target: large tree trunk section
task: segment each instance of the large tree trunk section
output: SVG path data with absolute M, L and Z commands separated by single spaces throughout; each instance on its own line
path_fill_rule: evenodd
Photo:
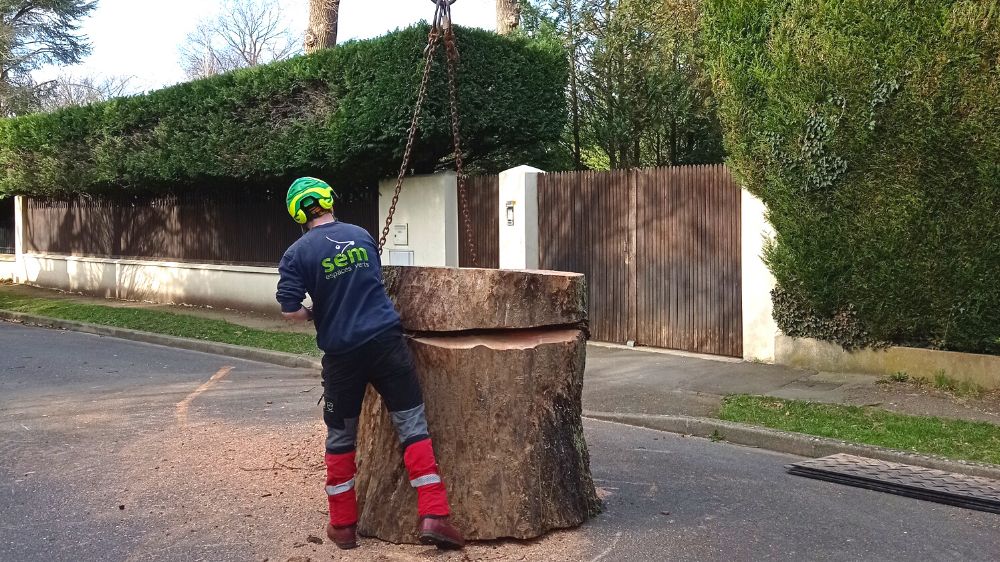
M 436 332 L 423 330 L 409 340 L 422 385 L 436 456 L 451 500 L 454 522 L 472 541 L 504 538 L 531 539 L 554 529 L 579 526 L 600 509 L 589 467 L 589 455 L 583 434 L 581 396 L 586 349 L 584 332 L 567 319 L 582 322 L 581 309 L 565 306 L 584 282 L 581 275 L 571 274 L 418 268 L 386 268 L 387 284 L 409 326 L 427 327 L 426 320 L 461 329 Z M 408 480 L 395 430 L 379 397 L 370 389 L 364 404 L 358 447 L 357 491 L 360 504 L 360 533 L 392 542 L 416 542 L 416 494 Z M 515 316 L 533 324 L 539 316 L 511 314 L 504 323 L 502 310 L 527 310 L 524 302 L 535 303 L 556 323 L 542 327 L 495 329 Z M 414 315 L 406 307 L 430 310 L 440 307 L 457 311 L 464 319 L 459 323 Z M 534 279 L 535 292 L 517 293 L 518 280 Z M 484 331 L 471 325 L 477 322 L 488 325 Z
M 321 49 L 335 46 L 337 41 L 340 0 L 310 0 L 308 27 L 305 34 L 304 47 L 306 53 L 311 53 Z
M 419 267 L 385 267 L 384 274 L 387 291 L 401 314 L 404 329 L 411 332 L 457 332 L 475 330 L 576 326 L 586 320 L 586 284 L 583 275 L 557 272 Z
M 497 34 L 506 35 L 511 33 L 518 28 L 520 21 L 521 9 L 520 4 L 520 0 L 496 0 L 496 18 Z

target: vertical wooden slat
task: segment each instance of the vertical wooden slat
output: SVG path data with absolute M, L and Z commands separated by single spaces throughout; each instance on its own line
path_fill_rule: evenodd
M 627 277 L 626 328 L 626 332 L 623 339 L 633 341 L 638 339 L 638 276 L 637 251 L 636 246 L 638 242 L 638 211 L 637 206 L 638 170 L 630 170 L 624 173 L 624 179 L 627 186 L 628 208 L 627 216 L 628 222 L 626 226 L 628 246 L 627 251 L 625 272 Z
M 711 312 L 709 316 L 710 337 L 712 342 L 710 353 L 721 354 L 724 347 L 722 327 L 725 322 L 725 296 L 723 292 L 723 279 L 724 275 L 722 265 L 725 253 L 724 249 L 721 244 L 725 235 L 726 220 L 722 212 L 724 194 L 720 176 L 715 166 L 708 166 L 711 199 L 710 212 L 711 221 L 709 230 L 712 234 L 712 273 L 710 284 Z
M 615 228 L 613 237 L 607 240 L 605 258 L 602 269 L 605 273 L 604 287 L 605 295 L 605 314 L 613 314 L 614 319 L 613 332 L 613 342 L 625 342 L 624 316 L 627 312 L 627 298 L 628 291 L 626 277 L 623 272 L 626 267 L 625 262 L 627 258 L 627 237 L 623 231 L 623 217 L 626 224 L 628 219 L 627 202 L 627 194 L 623 202 L 620 198 L 616 201 L 614 196 L 621 197 L 621 171 L 616 171 L 608 175 L 600 175 L 604 207 L 614 209 Z M 614 306 L 615 299 L 610 293 L 611 287 L 616 287 L 619 295 L 624 295 L 626 299 L 618 306 Z M 626 205 L 623 209 L 622 202 Z
M 687 225 L 690 244 L 689 265 L 691 272 L 689 291 L 691 301 L 690 312 L 692 332 L 689 348 L 694 351 L 700 351 L 701 347 L 702 330 L 700 314 L 703 307 L 701 288 L 701 283 L 703 260 L 702 239 L 698 226 L 702 219 L 702 193 L 698 188 L 698 166 L 685 167 L 686 181 L 691 199 L 691 212 L 687 216 Z
M 617 235 L 618 225 L 618 215 L 604 196 L 610 175 L 597 174 L 592 171 L 588 173 L 586 184 L 593 190 L 591 194 L 590 205 L 606 209 L 609 215 L 607 219 L 609 236 L 605 238 L 596 237 L 593 228 L 589 232 L 589 245 L 597 249 L 591 262 L 590 275 L 595 279 L 594 288 L 594 295 L 599 319 L 604 319 L 599 324 L 601 332 L 607 341 L 618 341 L 617 326 L 617 310 L 608 306 L 608 299 L 607 288 L 611 273 L 609 266 L 616 255 L 614 244 L 620 244 L 620 239 Z
M 689 166 L 685 168 L 686 181 L 691 200 L 690 212 L 686 217 L 690 248 L 688 256 L 690 272 L 689 289 L 690 306 L 691 338 L 688 345 L 690 350 L 699 351 L 702 336 L 700 318 L 700 313 L 703 308 L 701 289 L 701 281 L 703 260 L 702 239 L 698 226 L 702 218 L 702 194 L 698 188 L 697 180 L 699 171 L 697 166 Z
M 619 267 L 609 270 L 612 278 L 608 287 L 617 285 L 619 294 L 624 297 L 620 307 L 616 312 L 616 342 L 626 342 L 628 337 L 629 290 L 629 279 L 628 268 L 630 234 L 628 226 L 630 220 L 629 209 L 629 192 L 627 172 L 619 170 L 605 180 L 605 189 L 610 202 L 613 196 L 622 197 L 616 217 L 618 221 L 618 243 L 614 249 L 616 253 L 613 263 Z
M 701 313 L 702 334 L 701 351 L 710 353 L 714 345 L 711 320 L 716 304 L 712 299 L 715 281 L 714 276 L 714 266 L 715 252 L 713 231 L 718 229 L 720 225 L 714 223 L 713 203 L 714 199 L 714 185 L 713 178 L 704 172 L 708 171 L 708 166 L 701 166 L 699 177 L 700 190 L 702 199 L 702 218 L 699 224 L 699 232 L 702 238 L 703 276 L 700 292 L 702 300 Z M 711 224 L 716 228 L 708 228 Z
M 687 302 L 686 293 L 686 278 L 687 272 L 682 258 L 689 254 L 686 242 L 684 219 L 687 203 L 687 192 L 683 180 L 683 168 L 677 167 L 672 170 L 673 174 L 675 198 L 673 209 L 674 230 L 673 234 L 674 246 L 674 272 L 676 288 L 673 302 L 676 332 L 672 347 L 679 349 L 686 349 L 684 338 L 689 329 L 687 322 L 687 307 L 681 305 Z
M 499 175 L 467 176 L 465 182 L 470 209 L 471 232 L 467 232 L 460 208 L 459 227 L 459 251 L 461 267 L 499 268 Z M 471 235 L 479 263 L 474 264 L 469 249 L 467 238 Z
M 699 231 L 703 239 L 702 250 L 704 267 L 701 291 L 702 299 L 701 319 L 702 325 L 702 340 L 701 349 L 705 352 L 710 352 L 714 344 L 711 320 L 716 304 L 712 299 L 715 281 L 714 259 L 715 261 L 714 232 L 721 226 L 714 222 L 713 203 L 714 203 L 713 178 L 707 174 L 708 166 L 702 166 L 700 171 L 699 184 L 703 203 L 702 212 L 702 221 L 699 225 Z M 709 228 L 710 224 L 715 228 Z
M 716 336 L 718 341 L 715 353 L 724 354 L 730 349 L 732 336 L 729 332 L 730 304 L 728 292 L 724 290 L 731 282 L 728 270 L 726 266 L 729 254 L 729 233 L 730 221 L 728 215 L 722 211 L 730 205 L 729 191 L 720 167 L 715 166 L 713 172 L 719 200 L 716 216 L 721 227 L 719 231 L 719 240 L 717 246 L 718 257 L 717 268 L 719 277 L 716 291 L 720 306 L 718 313 L 717 330 Z
M 666 168 L 660 168 L 655 171 L 657 181 L 654 190 L 655 195 L 651 194 L 656 204 L 655 211 L 657 219 L 656 242 L 657 254 L 660 266 L 659 271 L 660 282 L 656 305 L 658 310 L 657 317 L 659 339 L 657 345 L 661 347 L 667 347 L 670 338 L 671 326 L 668 320 L 670 291 L 669 248 L 667 234 L 669 226 L 669 217 L 666 213 L 669 194 L 669 186 Z
M 599 251 L 594 273 L 597 280 L 596 286 L 600 291 L 598 297 L 600 317 L 608 319 L 602 330 L 607 340 L 621 342 L 618 330 L 620 307 L 609 306 L 610 299 L 607 290 L 609 284 L 613 286 L 616 272 L 614 266 L 618 265 L 617 260 L 620 255 L 622 241 L 619 232 L 620 213 L 614 206 L 614 202 L 606 196 L 608 187 L 614 176 L 614 172 L 607 174 L 598 174 L 592 171 L 589 173 L 591 184 L 596 191 L 596 201 L 599 207 L 607 209 L 610 215 L 608 237 L 595 237 L 591 230 L 591 241 Z M 619 286 L 620 290 L 624 288 Z
M 681 349 L 693 349 L 692 340 L 693 329 L 692 318 L 691 270 L 689 259 L 694 253 L 694 249 L 692 245 L 688 217 L 692 211 L 692 196 L 687 179 L 689 167 L 680 167 L 679 172 L 679 183 L 682 194 L 681 200 L 683 205 L 678 214 L 678 225 L 682 239 L 681 248 L 681 253 L 678 257 L 678 265 L 681 278 L 681 286 L 678 294 L 679 298 L 677 305 L 682 311 L 683 320 L 680 324 L 682 338 L 677 342 Z

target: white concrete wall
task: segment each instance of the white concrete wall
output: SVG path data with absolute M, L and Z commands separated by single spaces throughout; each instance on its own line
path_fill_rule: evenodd
M 113 259 L 43 254 L 23 254 L 23 272 L 19 282 L 30 285 L 110 298 L 138 301 L 223 307 L 265 312 L 278 309 L 275 298 L 278 276 L 277 268 L 200 264 L 123 259 Z
M 765 217 L 766 207 L 760 200 L 743 189 L 741 206 L 742 248 L 742 299 L 743 321 L 743 341 L 744 359 L 771 363 L 775 362 L 775 342 L 780 333 L 772 317 L 773 307 L 770 293 L 775 285 L 775 280 L 763 261 L 763 250 L 767 242 L 774 238 L 774 230 Z
M 412 252 L 412 265 L 423 266 L 446 266 L 459 267 L 459 258 L 457 176 L 453 171 L 429 176 L 418 176 L 407 178 L 404 183 L 394 217 L 393 226 L 407 225 L 408 235 L 407 245 L 396 244 L 392 232 L 388 237 L 383 253 L 383 263 L 391 264 L 391 252 Z M 379 193 L 380 227 L 384 225 L 392 200 L 396 180 L 385 180 L 380 183 Z
M 0 281 L 13 281 L 17 278 L 18 264 L 14 256 L 0 255 Z
M 500 173 L 499 188 L 499 268 L 504 269 L 539 269 L 538 213 L 537 183 L 539 174 L 544 171 L 528 166 L 520 166 Z M 509 224 L 508 206 L 513 206 L 513 225 Z

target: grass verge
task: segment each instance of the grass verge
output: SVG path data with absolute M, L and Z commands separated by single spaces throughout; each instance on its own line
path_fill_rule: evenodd
M 1000 464 L 1000 426 L 987 423 L 903 415 L 875 408 L 824 404 L 759 396 L 733 395 L 725 398 L 720 413 L 721 419 L 852 442 L 964 460 Z
M 6 294 L 0 288 L 0 309 L 58 319 L 76 321 L 175 336 L 237 345 L 303 355 L 319 356 L 314 337 L 308 334 L 268 331 L 250 328 L 223 321 L 170 312 L 137 308 L 126 308 L 78 303 L 62 300 Z

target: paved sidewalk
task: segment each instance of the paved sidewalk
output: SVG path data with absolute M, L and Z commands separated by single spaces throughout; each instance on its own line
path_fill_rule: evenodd
M 820 372 L 720 358 L 714 359 L 686 356 L 669 352 L 611 347 L 592 342 L 588 350 L 584 395 L 584 408 L 589 411 L 625 414 L 672 415 L 713 417 L 717 415 L 723 397 L 732 394 L 749 394 L 860 406 L 875 406 L 906 414 L 984 421 L 1000 424 L 1000 402 L 996 395 L 979 398 L 959 398 L 927 387 L 919 388 L 911 384 L 879 384 L 879 377 L 862 374 Z
M 606 413 L 713 417 L 717 415 L 722 398 L 731 394 L 752 394 L 822 402 L 864 406 L 877 406 L 902 413 L 994 422 L 1000 425 L 1000 400 L 996 394 L 982 398 L 958 398 L 930 388 L 918 388 L 911 384 L 878 384 L 878 377 L 861 374 L 819 372 L 746 362 L 735 359 L 698 357 L 661 350 L 635 349 L 593 343 L 589 346 L 584 391 L 584 407 L 586 411 Z M 149 308 L 224 320 L 244 326 L 267 330 L 312 332 L 311 325 L 285 323 L 276 310 L 269 312 L 248 312 L 223 309 L 127 302 L 81 296 L 24 286 L 2 286 L 1 291 L 26 296 L 65 299 L 80 302 L 113 306 Z

